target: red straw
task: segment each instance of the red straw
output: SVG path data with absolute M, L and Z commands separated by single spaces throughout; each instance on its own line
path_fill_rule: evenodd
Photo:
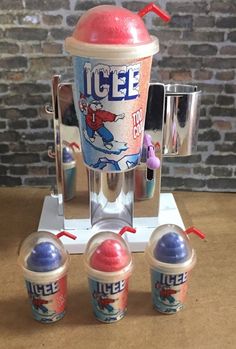
M 154 145 L 154 146 L 156 150 L 160 150 L 161 146 L 159 142 L 156 142 Z
M 76 149 L 80 150 L 80 148 L 79 144 L 75 142 L 71 142 L 63 141 L 63 145 L 70 147 L 74 152 L 74 148 L 78 148 Z
M 141 17 L 145 16 L 147 13 L 152 12 L 153 12 L 159 16 L 163 21 L 168 22 L 169 22 L 171 18 L 168 13 L 167 13 L 163 10 L 158 7 L 158 6 L 153 3 L 150 3 L 147 5 L 137 13 Z
M 205 237 L 205 234 L 200 231 L 196 228 L 194 227 L 190 227 L 186 230 L 185 231 L 185 232 L 187 235 L 191 233 L 194 233 L 195 234 L 202 239 L 206 238 Z
M 56 235 L 57 238 L 61 238 L 63 236 L 68 236 L 66 237 L 70 238 L 74 240 L 77 239 L 77 236 L 74 235 L 66 231 L 62 231 L 57 234 Z
M 118 234 L 121 236 L 126 232 L 136 233 L 136 229 L 128 226 L 124 226 L 120 231 Z
M 80 150 L 80 146 L 75 142 L 70 143 L 69 145 L 73 150 L 74 152 L 74 147 L 78 149 L 79 150 Z

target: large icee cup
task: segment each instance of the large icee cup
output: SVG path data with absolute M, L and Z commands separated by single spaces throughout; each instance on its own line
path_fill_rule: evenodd
M 72 35 L 66 39 L 65 46 L 67 51 L 74 56 L 75 102 L 79 123 L 83 156 L 85 164 L 90 168 L 108 172 L 124 171 L 134 168 L 139 162 L 143 136 L 148 88 L 152 60 L 152 56 L 159 50 L 158 38 L 150 36 L 141 17 L 146 13 L 135 14 L 126 9 L 110 5 L 101 5 L 89 10 L 80 18 Z

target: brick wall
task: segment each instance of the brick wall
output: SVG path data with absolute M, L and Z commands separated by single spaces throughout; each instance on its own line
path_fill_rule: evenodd
M 236 113 L 235 109 L 236 75 L 236 0 L 159 0 L 158 4 L 172 15 L 172 21 L 168 24 L 164 24 L 153 15 L 146 16 L 145 21 L 150 32 L 158 36 L 161 44 L 160 55 L 155 57 L 153 64 L 152 79 L 167 83 L 172 82 L 195 83 L 203 90 L 199 136 L 197 154 L 188 158 L 164 159 L 162 185 L 163 189 L 177 189 L 218 191 L 236 191 Z M 150 1 L 97 1 L 57 0 L 53 1 L 41 0 L 1 0 L 0 9 L 0 171 L 0 185 L 49 185 L 55 182 L 55 165 L 47 156 L 47 149 L 53 142 L 52 122 L 40 117 L 39 110 L 45 103 L 50 101 L 50 79 L 53 74 L 61 74 L 67 80 L 72 74 L 71 62 L 63 48 L 63 41 L 72 31 L 77 20 L 84 11 L 101 3 L 117 4 L 136 11 Z

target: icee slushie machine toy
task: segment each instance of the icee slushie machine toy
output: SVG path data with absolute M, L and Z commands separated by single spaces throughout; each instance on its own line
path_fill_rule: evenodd
M 141 17 L 152 11 L 167 23 L 170 19 L 169 15 L 151 2 L 136 14 L 124 8 L 110 5 L 103 5 L 92 8 L 81 16 L 71 36 L 65 39 L 65 50 L 72 56 L 74 71 L 74 83 L 63 83 L 60 76 L 54 76 L 52 82 L 52 108 L 48 114 L 53 115 L 54 123 L 57 188 L 55 195 L 46 197 L 38 230 L 54 231 L 64 229 L 78 235 L 78 239 L 73 243 L 64 242 L 70 253 L 84 252 L 86 244 L 94 234 L 103 231 L 119 232 L 123 226 L 135 227 L 137 234 L 127 238 L 132 251 L 143 251 L 154 228 L 161 224 L 172 223 L 184 226 L 176 205 L 171 194 L 160 194 L 162 156 L 190 156 L 196 147 L 198 127 L 200 93 L 196 86 L 175 84 L 167 86 L 160 82 L 150 83 L 152 58 L 159 50 L 159 39 L 149 34 Z M 63 150 L 66 146 L 73 149 L 73 166 L 63 163 Z M 67 195 L 70 188 L 73 188 L 73 195 Z M 76 182 L 69 183 L 70 179 Z

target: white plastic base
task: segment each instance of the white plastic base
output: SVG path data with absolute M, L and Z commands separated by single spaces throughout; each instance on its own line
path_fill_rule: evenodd
M 175 201 L 173 195 L 169 193 L 162 193 L 160 199 L 160 211 L 158 217 L 144 217 L 134 218 L 133 223 L 133 227 L 136 228 L 136 234 L 127 233 L 125 237 L 129 245 L 132 252 L 140 252 L 144 251 L 146 245 L 154 229 L 159 226 L 165 224 L 175 224 L 185 229 L 184 225 Z M 77 219 L 79 220 L 72 219 L 70 225 L 72 229 L 68 229 L 69 220 L 67 220 L 67 230 L 77 236 L 77 240 L 72 240 L 65 237 L 60 238 L 70 254 L 84 253 L 87 242 L 94 234 L 94 232 L 90 225 L 90 219 Z M 50 196 L 46 196 L 44 202 L 38 229 L 38 231 L 48 231 L 56 234 L 64 229 L 64 216 L 58 216 L 58 198 Z

